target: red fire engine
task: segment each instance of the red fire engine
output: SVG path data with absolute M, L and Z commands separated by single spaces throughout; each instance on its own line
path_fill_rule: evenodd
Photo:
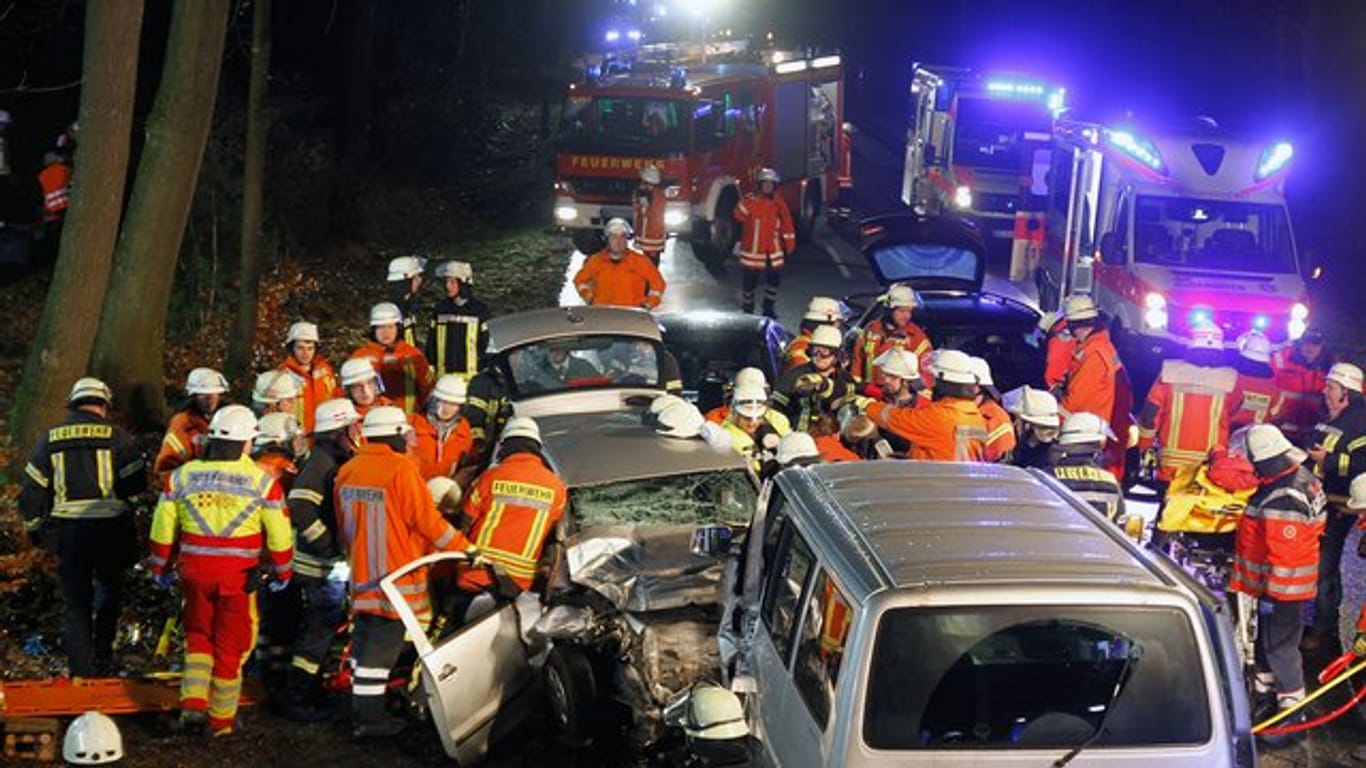
M 848 146 L 842 131 L 842 69 L 839 55 L 802 56 L 780 52 L 752 54 L 741 44 L 712 44 L 706 46 L 657 45 L 643 46 L 632 61 L 607 61 L 589 69 L 584 82 L 571 84 L 564 109 L 556 160 L 555 215 L 557 225 L 575 234 L 576 245 L 612 217 L 631 218 L 631 196 L 640 183 L 640 171 L 650 164 L 660 169 L 667 198 L 665 224 L 671 233 L 692 239 L 694 251 L 706 260 L 731 254 L 739 233 L 732 212 L 744 193 L 753 190 L 755 173 L 763 167 L 775 168 L 783 180 L 778 192 L 787 200 L 801 231 L 808 231 L 822 209 L 833 204 L 840 190 L 850 186 Z

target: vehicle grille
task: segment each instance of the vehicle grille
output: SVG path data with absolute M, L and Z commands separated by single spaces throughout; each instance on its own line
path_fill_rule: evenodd
M 579 177 L 574 177 L 567 179 L 576 198 L 581 199 L 590 197 L 608 200 L 627 200 L 640 183 L 636 178 Z

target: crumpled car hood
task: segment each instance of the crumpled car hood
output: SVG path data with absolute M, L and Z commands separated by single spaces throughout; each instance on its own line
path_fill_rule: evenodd
M 593 590 L 624 612 L 646 612 L 668 610 L 691 606 L 712 606 L 721 604 L 720 584 L 726 560 L 696 556 L 690 550 L 695 525 L 664 525 L 632 526 L 601 526 L 572 536 L 567 543 L 566 556 L 570 581 Z

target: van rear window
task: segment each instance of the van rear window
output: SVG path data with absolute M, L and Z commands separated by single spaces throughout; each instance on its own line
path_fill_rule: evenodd
M 1212 735 L 1201 657 L 1187 616 L 1176 609 L 1054 606 L 990 606 L 943 609 L 896 608 L 883 615 L 876 637 L 863 725 L 864 740 L 873 749 L 934 750 L 1072 748 L 1102 731 L 1092 744 L 1097 748 L 1206 743 Z

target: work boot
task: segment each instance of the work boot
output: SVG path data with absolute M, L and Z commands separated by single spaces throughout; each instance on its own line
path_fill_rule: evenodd
M 201 733 L 207 729 L 208 721 L 207 713 L 202 710 L 181 710 L 173 729 L 181 733 L 196 734 Z
M 1300 730 L 1295 732 L 1273 735 L 1258 735 L 1257 739 L 1260 744 L 1269 749 L 1279 749 L 1295 745 L 1308 739 L 1308 730 Z M 1306 712 L 1302 709 L 1277 723 L 1273 728 L 1302 724 L 1307 720 Z M 1299 704 L 1300 700 L 1282 700 L 1279 703 L 1281 711 Z

